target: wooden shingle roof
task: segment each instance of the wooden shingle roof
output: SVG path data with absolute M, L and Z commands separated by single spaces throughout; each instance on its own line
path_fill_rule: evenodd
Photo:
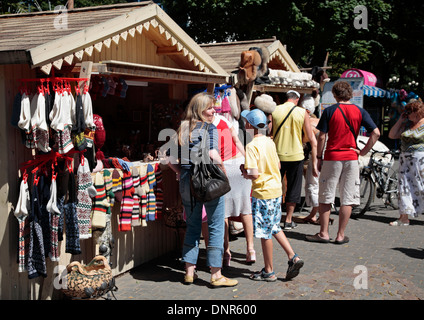
M 106 21 L 144 6 L 148 5 L 152 1 L 147 2 L 96 7 L 90 7 L 68 10 L 66 14 L 62 12 L 49 11 L 37 12 L 25 14 L 0 15 L 0 51 L 17 50 L 27 50 L 42 44 L 68 35 Z
M 27 63 L 32 67 L 38 67 L 48 75 L 53 65 L 59 71 L 64 62 L 68 64 L 74 63 L 76 59 L 81 60 L 84 55 L 91 56 L 93 50 L 101 51 L 103 46 L 109 47 L 111 42 L 121 39 L 125 41 L 127 37 L 132 36 L 137 32 L 142 33 L 157 46 L 157 54 L 167 54 L 175 61 L 182 66 L 192 65 L 190 70 L 224 76 L 229 75 L 153 1 L 143 1 L 145 2 L 120 4 L 81 8 L 69 10 L 65 13 L 48 11 L 25 14 L 6 15 L 0 16 L 0 64 Z

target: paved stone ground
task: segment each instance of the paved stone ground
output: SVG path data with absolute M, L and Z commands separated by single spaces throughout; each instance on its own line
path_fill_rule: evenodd
M 306 242 L 305 235 L 319 232 L 319 225 L 298 224 L 298 228 L 285 232 L 294 250 L 304 259 L 305 263 L 299 276 L 289 282 L 284 279 L 287 268 L 287 256 L 274 239 L 274 268 L 279 279 L 273 283 L 251 281 L 248 277 L 252 272 L 260 270 L 263 266 L 263 259 L 259 239 L 255 239 L 255 247 L 257 254 L 257 262 L 252 265 L 245 264 L 245 239 L 242 235 L 230 242 L 232 255 L 231 266 L 223 270 L 223 275 L 239 280 L 237 287 L 213 289 L 209 287 L 210 275 L 206 266 L 205 252 L 203 241 L 197 267 L 199 278 L 193 285 L 187 286 L 182 284 L 184 273 L 183 268 L 179 260 L 179 251 L 160 258 L 140 266 L 116 278 L 118 290 L 115 295 L 118 300 L 156 300 L 165 301 L 203 300 L 233 303 L 257 300 L 413 300 L 424 300 L 424 245 L 423 241 L 424 217 L 412 220 L 411 225 L 406 227 L 392 227 L 387 224 L 398 217 L 398 212 L 384 207 L 377 202 L 362 218 L 350 220 L 346 232 L 350 239 L 349 243 L 343 245 L 314 243 Z M 337 230 L 338 216 L 333 213 L 334 225 L 330 226 L 330 236 L 335 237 Z M 294 215 L 298 217 L 307 215 L 306 207 L 303 212 Z

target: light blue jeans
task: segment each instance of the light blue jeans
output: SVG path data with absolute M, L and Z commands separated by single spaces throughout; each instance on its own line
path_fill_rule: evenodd
M 185 169 L 181 169 L 179 189 L 186 214 L 186 225 L 187 225 L 182 254 L 182 261 L 187 263 L 196 264 L 198 259 L 200 235 L 201 235 L 202 215 L 202 208 L 204 204 L 207 215 L 209 236 L 209 241 L 207 251 L 207 265 L 211 267 L 222 267 L 225 222 L 225 201 L 223 196 L 217 199 L 207 202 L 200 202 L 193 199 L 191 202 L 190 187 L 190 170 Z

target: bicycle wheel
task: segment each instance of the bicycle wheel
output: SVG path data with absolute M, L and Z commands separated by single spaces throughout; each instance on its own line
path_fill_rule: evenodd
M 397 172 L 396 172 L 392 169 L 390 169 L 388 176 L 389 176 L 388 181 L 388 187 L 386 193 L 385 199 L 385 203 L 390 206 L 395 210 L 399 210 L 398 201 L 398 185 Z
M 352 210 L 351 216 L 356 217 L 363 216 L 368 209 L 374 197 L 375 187 L 370 175 L 366 174 L 361 174 L 360 177 L 360 205 L 356 207 L 355 206 Z

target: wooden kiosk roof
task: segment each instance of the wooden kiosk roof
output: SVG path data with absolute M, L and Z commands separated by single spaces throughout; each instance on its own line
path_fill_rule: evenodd
M 286 71 L 297 75 L 301 74 L 301 72 L 281 42 L 274 37 L 269 39 L 264 39 L 218 43 L 202 44 L 200 45 L 225 71 L 231 75 L 232 79 L 232 83 L 237 84 L 237 79 L 236 74 L 242 52 L 248 50 L 253 47 L 267 48 L 269 52 L 269 57 L 268 68 L 271 69 Z M 254 91 L 269 92 L 286 92 L 291 89 L 297 90 L 302 93 L 311 93 L 314 88 L 310 80 L 307 85 L 302 81 L 297 85 L 285 85 L 278 83 L 256 85 L 252 86 Z
M 254 40 L 218 43 L 204 44 L 199 45 L 227 72 L 230 73 L 236 70 L 240 60 L 240 56 L 242 52 L 247 50 L 252 47 L 265 47 L 269 50 L 270 56 L 268 66 L 269 68 L 278 69 L 295 72 L 301 72 L 286 50 L 282 43 L 274 38 L 269 39 Z
M 168 70 L 175 74 L 179 74 L 178 79 L 190 82 L 205 73 L 206 82 L 222 83 L 227 81 L 229 74 L 217 63 L 197 44 L 157 5 L 150 0 L 138 3 L 130 3 L 81 8 L 69 10 L 65 13 L 52 11 L 0 16 L 0 64 L 22 64 L 27 63 L 33 68 L 39 67 L 47 76 L 53 67 L 60 71 L 64 65 L 73 65 L 90 57 L 95 53 L 110 49 L 112 45 L 134 37 L 138 34 L 142 34 L 154 44 L 156 49 L 155 56 L 166 56 L 174 62 L 174 66 Z M 167 73 L 166 67 L 159 63 L 155 66 L 163 67 L 152 71 L 150 66 L 134 61 L 99 61 L 104 72 L 111 73 L 110 69 L 119 65 L 120 69 L 136 77 L 139 70 L 144 70 L 142 74 L 152 77 L 164 77 Z M 146 67 L 149 67 L 151 72 L 147 74 Z M 193 71 L 193 76 L 189 76 L 188 71 Z

